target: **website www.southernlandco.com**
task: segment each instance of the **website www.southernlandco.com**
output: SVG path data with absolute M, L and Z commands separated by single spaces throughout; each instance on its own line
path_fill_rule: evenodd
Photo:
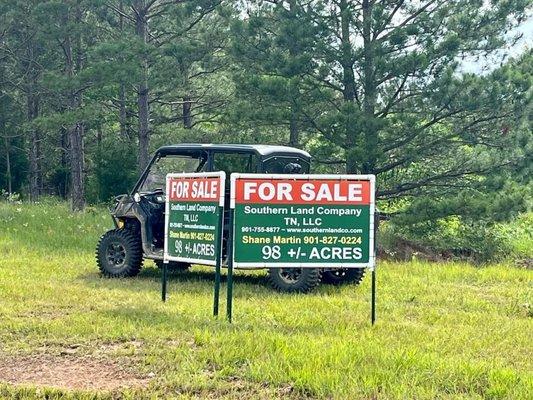
M 183 227 L 186 229 L 190 229 L 207 230 L 212 231 L 216 229 L 216 226 L 212 225 L 198 224 L 183 224 Z
M 352 229 L 344 228 L 321 228 L 315 227 L 313 228 L 286 228 L 285 230 L 289 233 L 334 233 L 345 234 L 349 233 L 358 234 L 362 234 L 363 230 L 359 228 L 350 228 Z

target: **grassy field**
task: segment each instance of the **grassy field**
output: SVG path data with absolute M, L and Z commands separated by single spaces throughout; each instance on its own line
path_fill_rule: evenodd
M 99 235 L 110 227 L 111 221 L 101 208 L 73 216 L 64 205 L 0 205 L 0 379 L 12 383 L 0 383 L 0 398 L 224 398 L 445 399 L 533 399 L 533 304 L 532 271 L 508 265 L 477 267 L 465 264 L 398 263 L 380 262 L 378 276 L 378 322 L 373 328 L 369 323 L 369 277 L 360 287 L 348 286 L 339 288 L 324 285 L 311 295 L 287 295 L 273 292 L 264 282 L 264 273 L 236 273 L 233 324 L 211 317 L 213 271 L 195 267 L 191 272 L 171 275 L 167 304 L 160 302 L 160 273 L 149 261 L 138 278 L 118 280 L 100 278 L 94 262 L 94 247 Z M 100 385 L 106 378 L 124 381 L 126 388 Z M 9 375 L 17 365 L 34 372 Z M 43 368 L 49 375 L 38 375 Z M 101 370 L 110 367 L 107 376 Z

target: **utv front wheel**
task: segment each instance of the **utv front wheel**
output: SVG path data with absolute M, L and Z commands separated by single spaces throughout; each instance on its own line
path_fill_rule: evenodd
M 143 261 L 142 244 L 140 239 L 133 232 L 123 229 L 116 229 L 107 232 L 101 237 L 97 247 L 96 258 L 99 269 L 104 276 L 113 278 L 130 277 L 136 276 L 141 270 Z
M 268 274 L 268 280 L 271 286 L 275 289 L 282 292 L 290 292 L 305 293 L 309 292 L 319 285 L 321 278 L 321 273 L 320 269 L 308 268 L 277 268 L 275 269 L 269 269 Z
M 357 285 L 361 282 L 364 276 L 365 272 L 365 268 L 337 268 L 339 269 L 326 270 L 322 272 L 322 282 L 329 284 L 338 285 L 350 283 L 354 283 Z

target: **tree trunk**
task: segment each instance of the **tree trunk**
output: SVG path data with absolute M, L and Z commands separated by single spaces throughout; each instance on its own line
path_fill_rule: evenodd
M 375 168 L 378 142 L 377 138 L 378 130 L 376 124 L 375 114 L 376 96 L 376 86 L 374 74 L 374 56 L 372 36 L 372 5 L 369 0 L 363 0 L 362 6 L 363 10 L 363 84 L 364 94 L 363 105 L 364 125 L 363 123 L 364 145 L 364 152 L 365 158 L 362 163 L 362 173 L 368 174 L 372 174 Z
M 119 115 L 120 133 L 123 138 L 129 139 L 129 128 L 127 112 L 126 104 L 125 85 L 121 82 L 119 90 Z
M 296 147 L 298 146 L 299 140 L 298 119 L 298 115 L 296 111 L 294 106 L 291 108 L 289 125 L 290 131 L 289 142 L 289 146 Z
M 145 169 L 149 162 L 149 144 L 150 140 L 149 121 L 149 104 L 148 69 L 147 61 L 143 55 L 141 62 L 142 75 L 141 80 L 138 86 L 138 116 L 139 122 L 138 126 L 139 130 L 138 135 L 139 144 L 138 155 L 138 165 L 141 172 Z M 147 10 L 143 0 L 136 0 L 134 3 L 136 19 L 136 33 L 143 44 L 147 44 L 147 20 L 146 18 Z
M 343 73 L 343 97 L 345 102 L 354 103 L 356 96 L 356 90 L 355 77 L 353 69 L 354 60 L 352 53 L 352 47 L 350 35 L 350 16 L 351 16 L 347 0 L 341 0 L 340 3 L 341 25 L 341 62 Z
M 6 124 L 7 108 L 5 105 L 5 100 L 0 97 L 0 107 L 1 105 L 0 114 L 0 132 L 2 133 L 4 140 L 5 151 L 6 157 L 6 175 L 5 175 L 7 183 L 8 195 L 12 195 L 12 178 L 11 169 L 10 146 L 10 139 L 7 134 L 6 129 Z M 0 65 L 0 82 L 4 82 L 4 70 L 3 65 Z
M 77 122 L 69 131 L 70 153 L 70 180 L 71 192 L 72 210 L 77 211 L 83 210 L 85 205 L 84 180 L 84 150 L 83 145 L 84 127 L 82 122 Z
M 68 130 L 63 127 L 60 130 L 60 140 L 61 156 L 60 160 L 62 181 L 58 183 L 58 194 L 64 199 L 66 199 L 70 190 L 69 186 L 70 176 L 71 175 L 66 172 L 70 170 L 69 151 L 70 147 L 69 142 L 69 134 Z
M 10 145 L 10 139 L 7 134 L 5 126 L 6 124 L 3 115 L 5 115 L 6 111 L 4 107 L 1 108 L 2 116 L 0 116 L 0 131 L 3 136 L 5 149 L 6 159 L 6 175 L 5 175 L 7 183 L 8 195 L 12 195 L 12 180 L 11 165 L 10 150 L 11 152 Z M 2 102 L 0 105 L 4 106 Z
M 30 141 L 29 164 L 29 189 L 30 201 L 37 202 L 41 194 L 41 184 L 42 184 L 40 163 L 41 159 L 41 153 L 40 142 L 41 140 L 39 130 L 33 125 L 33 121 L 39 116 L 39 101 L 37 96 L 34 92 L 34 87 L 33 82 L 28 86 L 27 97 L 27 119 L 30 125 Z
M 126 104 L 126 91 L 125 84 L 121 81 L 119 89 L 119 116 L 120 132 L 122 137 L 125 138 L 130 139 L 130 129 L 128 121 L 127 107 Z M 122 0 L 119 3 L 119 31 L 122 36 L 124 29 L 124 21 L 123 11 L 124 6 Z
M 68 129 L 69 147 L 70 175 L 70 184 L 71 206 L 73 211 L 80 211 L 84 209 L 85 205 L 84 176 L 84 148 L 83 144 L 84 134 L 84 122 L 78 121 Z M 65 64 L 66 73 L 71 78 L 82 69 L 83 56 L 81 46 L 82 46 L 80 33 L 76 33 L 74 40 L 76 47 L 74 52 L 70 35 L 65 38 L 64 47 L 66 63 Z M 70 88 L 69 99 L 69 107 L 70 111 L 77 110 L 82 106 L 82 92 Z M 75 10 L 75 18 L 77 25 L 81 24 L 82 15 L 79 6 Z
M 29 189 L 30 201 L 36 201 L 40 198 L 42 181 L 40 163 L 41 163 L 40 134 L 38 130 L 33 124 L 34 120 L 39 116 L 39 98 L 36 92 L 38 77 L 38 73 L 36 65 L 34 61 L 35 57 L 35 49 L 34 44 L 31 39 L 27 42 L 26 53 L 27 60 L 25 62 L 27 70 L 26 93 L 27 120 L 30 127 L 29 138 L 30 145 L 29 158 Z
M 10 195 L 13 193 L 12 188 L 12 177 L 11 170 L 10 149 L 10 142 L 8 137 L 5 132 L 5 130 L 3 130 L 4 136 L 4 140 L 6 155 L 6 176 L 8 191 L 8 195 Z
M 190 96 L 186 96 L 184 97 L 183 98 L 183 124 L 184 128 L 188 129 L 192 128 L 192 107 L 191 98 Z
M 300 116 L 299 101 L 300 90 L 299 89 L 299 85 L 296 80 L 298 78 L 294 75 L 290 77 L 289 87 L 290 93 L 290 99 L 291 103 L 290 107 L 289 132 L 289 146 L 297 147 L 299 142 L 299 120 Z M 294 37 L 288 37 L 288 48 L 291 59 L 295 59 L 298 55 L 299 51 L 297 42 Z M 296 0 L 291 0 L 288 2 L 289 6 L 289 11 L 291 19 L 291 24 L 297 23 L 297 7 Z
M 139 141 L 139 147 L 138 160 L 139 170 L 143 171 L 149 163 L 149 145 L 150 139 L 149 124 L 149 111 L 148 88 L 146 80 L 138 87 L 138 105 L 139 131 L 138 135 Z
M 339 4 L 340 9 L 341 27 L 341 62 L 343 74 L 342 78 L 343 82 L 343 98 L 345 106 L 343 109 L 345 116 L 345 124 L 346 162 L 346 173 L 357 173 L 359 170 L 359 156 L 357 146 L 359 133 L 357 127 L 355 119 L 357 106 L 355 102 L 357 97 L 355 79 L 353 68 L 354 61 L 352 53 L 352 47 L 350 37 L 350 12 L 347 0 L 341 0 Z

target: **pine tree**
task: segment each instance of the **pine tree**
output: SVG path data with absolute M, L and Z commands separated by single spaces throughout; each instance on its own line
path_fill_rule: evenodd
M 299 37 L 294 31 L 281 29 L 292 26 L 294 5 L 298 11 L 299 31 L 306 32 L 304 54 L 309 55 L 304 83 L 312 88 L 309 92 L 321 93 L 321 106 L 304 112 L 310 127 L 321 136 L 311 139 L 307 147 L 330 165 L 343 164 L 347 173 L 369 173 L 378 175 L 378 197 L 384 199 L 432 197 L 435 204 L 441 198 L 435 194 L 456 193 L 462 185 L 477 187 L 474 182 L 511 163 L 520 162 L 520 155 L 511 159 L 501 152 L 494 154 L 492 148 L 510 146 L 499 133 L 509 117 L 522 114 L 528 102 L 512 91 L 496 94 L 498 81 L 461 72 L 461 58 L 488 57 L 515 40 L 505 35 L 526 17 L 527 1 L 519 0 L 492 3 L 484 8 L 480 1 L 317 0 L 309 2 L 275 1 L 273 6 L 263 6 L 264 2 L 245 2 L 250 15 L 236 24 L 236 47 L 239 55 L 250 59 L 248 70 L 238 78 L 237 86 L 242 89 L 241 95 L 261 100 L 255 108 L 262 111 L 287 106 L 283 94 L 272 89 L 275 85 L 261 85 L 263 79 L 275 83 L 292 78 L 281 73 L 277 58 L 287 66 L 297 58 L 289 51 L 280 50 L 279 43 L 290 43 Z M 510 111 L 507 96 L 515 98 L 515 107 Z M 270 126 L 275 126 L 279 119 L 270 117 Z M 272 93 L 269 104 L 264 101 L 268 93 Z M 241 82 L 254 82 L 247 86 Z
M 249 4 L 246 19 L 237 18 L 232 27 L 232 55 L 237 66 L 234 77 L 239 100 L 235 112 L 258 125 L 277 129 L 281 128 L 288 138 L 287 143 L 292 146 L 298 146 L 302 139 L 302 132 L 307 130 L 309 125 L 308 113 L 312 113 L 317 104 L 324 100 L 323 96 L 309 78 L 310 73 L 318 67 L 313 57 L 317 28 L 311 19 L 304 2 L 294 0 L 269 3 Z M 244 9 L 238 9 L 239 14 L 243 13 Z

